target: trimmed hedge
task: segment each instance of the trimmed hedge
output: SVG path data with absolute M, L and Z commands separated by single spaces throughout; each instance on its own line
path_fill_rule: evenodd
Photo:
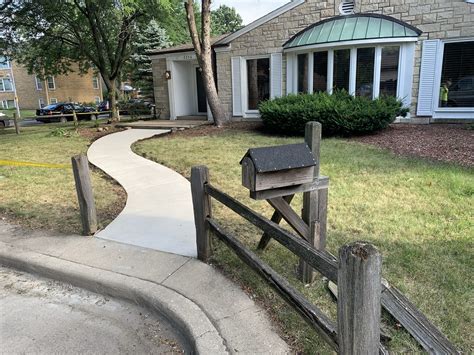
M 355 97 L 350 95 L 345 91 L 338 91 L 331 95 L 324 92 L 311 94 L 294 94 L 262 102 L 258 107 L 265 127 L 270 131 L 293 135 L 299 135 L 304 134 L 305 124 L 310 121 L 316 121 L 321 123 L 323 128 L 323 135 L 341 135 L 345 136 L 365 134 L 377 131 L 385 128 L 399 116 L 406 116 L 408 109 L 403 108 L 401 101 L 389 96 L 381 97 L 374 100 L 364 97 Z

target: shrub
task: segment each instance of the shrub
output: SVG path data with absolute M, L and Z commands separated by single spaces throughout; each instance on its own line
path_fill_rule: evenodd
M 304 134 L 305 124 L 310 121 L 316 121 L 322 123 L 324 135 L 341 135 L 346 136 L 363 134 L 377 131 L 385 128 L 399 116 L 405 116 L 409 109 L 403 108 L 401 101 L 389 96 L 381 97 L 374 100 L 364 97 L 353 97 L 345 91 L 338 91 L 333 94 L 322 93 L 290 95 L 263 102 L 258 106 L 265 127 L 274 132 L 299 135 Z

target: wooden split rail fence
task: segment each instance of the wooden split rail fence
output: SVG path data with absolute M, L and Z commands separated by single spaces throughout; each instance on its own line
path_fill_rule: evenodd
M 381 272 L 382 261 L 379 252 L 370 243 L 358 242 L 340 247 L 338 259 L 323 248 L 318 248 L 313 243 L 278 226 L 281 216 L 275 213 L 271 221 L 210 184 L 208 167 L 202 166 L 192 167 L 191 182 L 196 230 L 198 258 L 206 263 L 212 255 L 212 243 L 211 234 L 215 236 L 231 249 L 290 305 L 333 349 L 342 354 L 357 353 L 373 354 L 377 352 L 382 354 L 388 353 L 381 341 L 380 316 L 382 308 L 397 320 L 418 342 L 427 352 L 439 354 L 458 354 L 457 350 L 446 338 L 402 293 L 382 279 Z M 266 245 L 272 238 L 302 259 L 303 262 L 337 285 L 338 316 L 336 324 L 316 306 L 310 303 L 301 293 L 250 250 L 239 241 L 238 237 L 225 230 L 213 216 L 211 199 L 216 200 L 262 230 L 264 236 L 260 243 Z M 283 198 L 286 203 L 290 203 L 291 198 Z M 283 211 L 281 203 L 277 211 Z M 325 190 L 328 185 L 322 184 Z

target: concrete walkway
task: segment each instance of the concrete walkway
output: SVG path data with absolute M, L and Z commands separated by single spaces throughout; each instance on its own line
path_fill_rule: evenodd
M 100 238 L 181 255 L 193 257 L 197 255 L 195 236 L 195 231 L 190 184 L 183 176 L 168 168 L 139 156 L 132 152 L 130 147 L 134 142 L 157 135 L 168 133 L 168 130 L 132 129 L 108 135 L 94 142 L 89 149 L 87 154 L 90 162 L 102 170 L 122 185 L 128 195 L 126 206 L 116 219 L 103 230 L 95 235 Z
M 186 339 L 192 348 L 192 353 L 205 354 L 238 353 L 243 354 L 288 354 L 290 350 L 273 328 L 264 311 L 236 285 L 212 267 L 193 258 L 181 256 L 95 238 L 76 236 L 69 236 L 40 231 L 31 231 L 0 221 L 0 264 L 9 267 L 68 283 L 96 293 L 126 300 L 136 304 L 159 312 L 168 318 Z M 43 349 L 35 349 L 39 354 Z

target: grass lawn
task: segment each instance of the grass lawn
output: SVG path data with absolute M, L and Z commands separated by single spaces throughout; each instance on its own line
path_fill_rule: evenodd
M 67 233 L 80 233 L 81 229 L 79 210 L 72 171 L 70 167 L 70 157 L 77 154 L 86 152 L 95 130 L 86 128 L 94 124 L 90 122 L 81 122 L 79 131 L 83 134 L 75 134 L 70 124 L 66 125 L 55 124 L 33 127 L 22 127 L 20 135 L 16 135 L 13 129 L 0 130 L 0 160 L 6 160 L 28 162 L 58 164 L 66 164 L 67 168 L 46 168 L 19 166 L 0 165 L 0 213 L 31 227 L 52 229 Z M 94 170 L 92 174 L 93 184 L 100 224 L 105 227 L 120 212 L 124 205 L 125 195 L 120 186 L 110 180 L 101 171 Z M 58 127 L 69 136 L 53 136 L 51 132 L 58 132 Z
M 474 289 L 472 278 L 474 272 L 473 243 L 474 170 L 417 159 L 399 158 L 386 151 L 340 139 L 325 139 L 322 144 L 322 173 L 330 177 L 328 248 L 335 255 L 342 244 L 357 240 L 367 240 L 376 245 L 383 255 L 384 276 L 404 293 L 461 349 L 468 352 L 474 349 L 473 307 Z M 266 203 L 251 200 L 246 189 L 241 185 L 241 169 L 239 161 L 249 147 L 265 146 L 301 142 L 300 138 L 270 137 L 257 132 L 234 130 L 213 134 L 206 134 L 190 137 L 186 132 L 140 142 L 133 146 L 136 152 L 174 169 L 189 178 L 191 166 L 203 164 L 209 166 L 211 183 L 270 218 L 272 210 Z M 213 262 L 232 278 L 240 283 L 272 312 L 291 342 L 299 349 L 308 353 L 328 353 L 331 349 L 288 307 L 246 267 L 221 242 L 216 242 Z M 262 254 L 263 259 L 300 289 L 308 298 L 335 319 L 337 309 L 321 280 L 309 287 L 305 287 L 295 278 L 296 258 L 273 241 L 268 250 Z M 245 244 L 255 251 L 261 232 L 221 205 L 214 203 L 214 214 L 228 230 L 238 235 Z M 419 351 L 416 342 L 385 314 L 387 330 L 393 337 L 389 347 L 394 352 Z M 298 212 L 301 208 L 301 197 L 292 202 Z

